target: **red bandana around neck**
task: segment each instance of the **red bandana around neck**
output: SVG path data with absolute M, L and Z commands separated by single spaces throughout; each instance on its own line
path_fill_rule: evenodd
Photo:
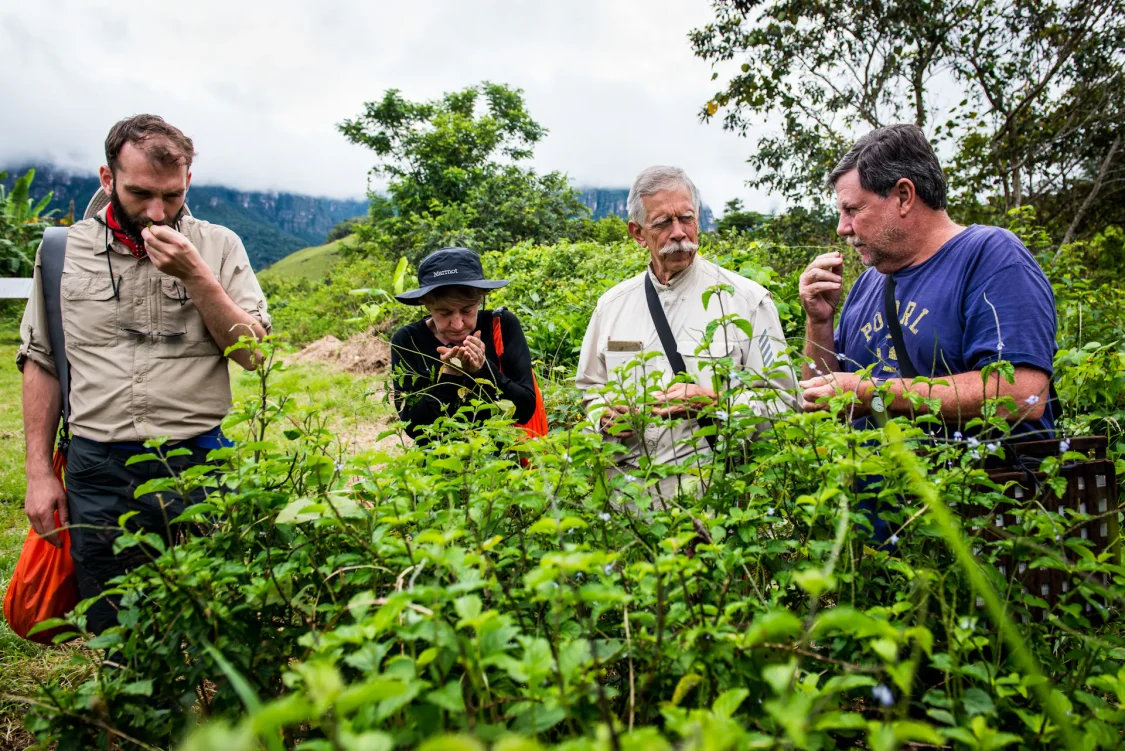
M 112 203 L 106 207 L 106 224 L 113 233 L 114 237 L 128 248 L 130 252 L 135 258 L 140 259 L 147 257 L 147 251 L 144 245 L 143 239 L 133 237 L 126 233 L 115 217 Z

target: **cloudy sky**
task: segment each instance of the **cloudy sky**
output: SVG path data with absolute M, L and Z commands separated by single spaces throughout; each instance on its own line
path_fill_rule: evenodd
M 741 197 L 750 208 L 766 211 L 782 208 L 780 201 L 744 186 L 750 172 L 745 160 L 753 142 L 698 121 L 697 113 L 716 88 L 709 64 L 693 57 L 686 34 L 711 19 L 709 0 L 571 0 L 563 2 L 433 0 L 389 3 L 357 0 L 273 0 L 269 3 L 211 0 L 135 4 L 94 0 L 0 0 L 0 49 L 5 50 L 6 73 L 0 79 L 0 165 L 45 158 L 75 170 L 94 170 L 102 161 L 101 146 L 108 128 L 123 115 L 141 112 L 159 113 L 194 138 L 199 155 L 193 170 L 196 182 L 225 184 L 248 190 L 278 190 L 344 197 L 364 195 L 372 153 L 344 142 L 334 124 L 361 113 L 363 103 L 394 87 L 413 99 L 426 99 L 488 79 L 523 88 L 531 115 L 551 131 L 535 152 L 535 169 L 564 171 L 579 186 L 626 187 L 641 168 L 658 162 L 684 166 L 716 212 L 730 198 Z

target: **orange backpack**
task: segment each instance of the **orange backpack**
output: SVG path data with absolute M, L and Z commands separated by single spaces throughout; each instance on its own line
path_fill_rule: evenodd
M 529 438 L 533 438 L 546 435 L 548 431 L 548 426 L 544 402 L 537 380 L 533 372 L 533 379 L 536 401 L 536 406 L 533 415 L 526 423 L 518 424 L 526 433 Z M 504 354 L 504 344 L 501 329 L 500 313 L 504 309 L 497 309 L 493 314 L 493 341 L 499 362 Z

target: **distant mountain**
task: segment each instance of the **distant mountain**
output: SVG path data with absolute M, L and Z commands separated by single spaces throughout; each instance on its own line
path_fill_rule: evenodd
M 628 216 L 627 200 L 629 188 L 581 188 L 579 200 L 591 209 L 593 219 L 600 219 L 608 216 L 615 215 L 627 220 Z M 716 224 L 713 213 L 709 206 L 703 203 L 700 213 L 700 227 L 704 230 L 714 230 Z
M 342 220 L 367 214 L 367 201 L 330 199 L 290 193 L 248 192 L 222 186 L 194 185 L 189 189 L 188 205 L 194 216 L 228 227 L 242 238 L 254 269 L 261 269 L 300 249 L 324 243 L 329 230 Z M 5 182 L 9 187 L 14 178 L 33 166 L 36 170 L 31 192 L 36 199 L 54 190 L 51 206 L 65 216 L 72 201 L 75 213 L 79 219 L 90 198 L 99 186 L 97 175 L 75 175 L 48 165 L 23 165 L 2 168 L 11 175 Z

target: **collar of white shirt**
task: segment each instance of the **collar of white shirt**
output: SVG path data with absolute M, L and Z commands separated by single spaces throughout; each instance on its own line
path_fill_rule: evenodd
M 651 261 L 647 269 L 650 277 L 657 291 L 684 289 L 690 286 L 692 280 L 696 273 L 696 269 L 699 258 L 697 254 L 693 259 L 692 264 L 682 271 L 672 276 L 666 285 L 661 283 L 654 270 Z

